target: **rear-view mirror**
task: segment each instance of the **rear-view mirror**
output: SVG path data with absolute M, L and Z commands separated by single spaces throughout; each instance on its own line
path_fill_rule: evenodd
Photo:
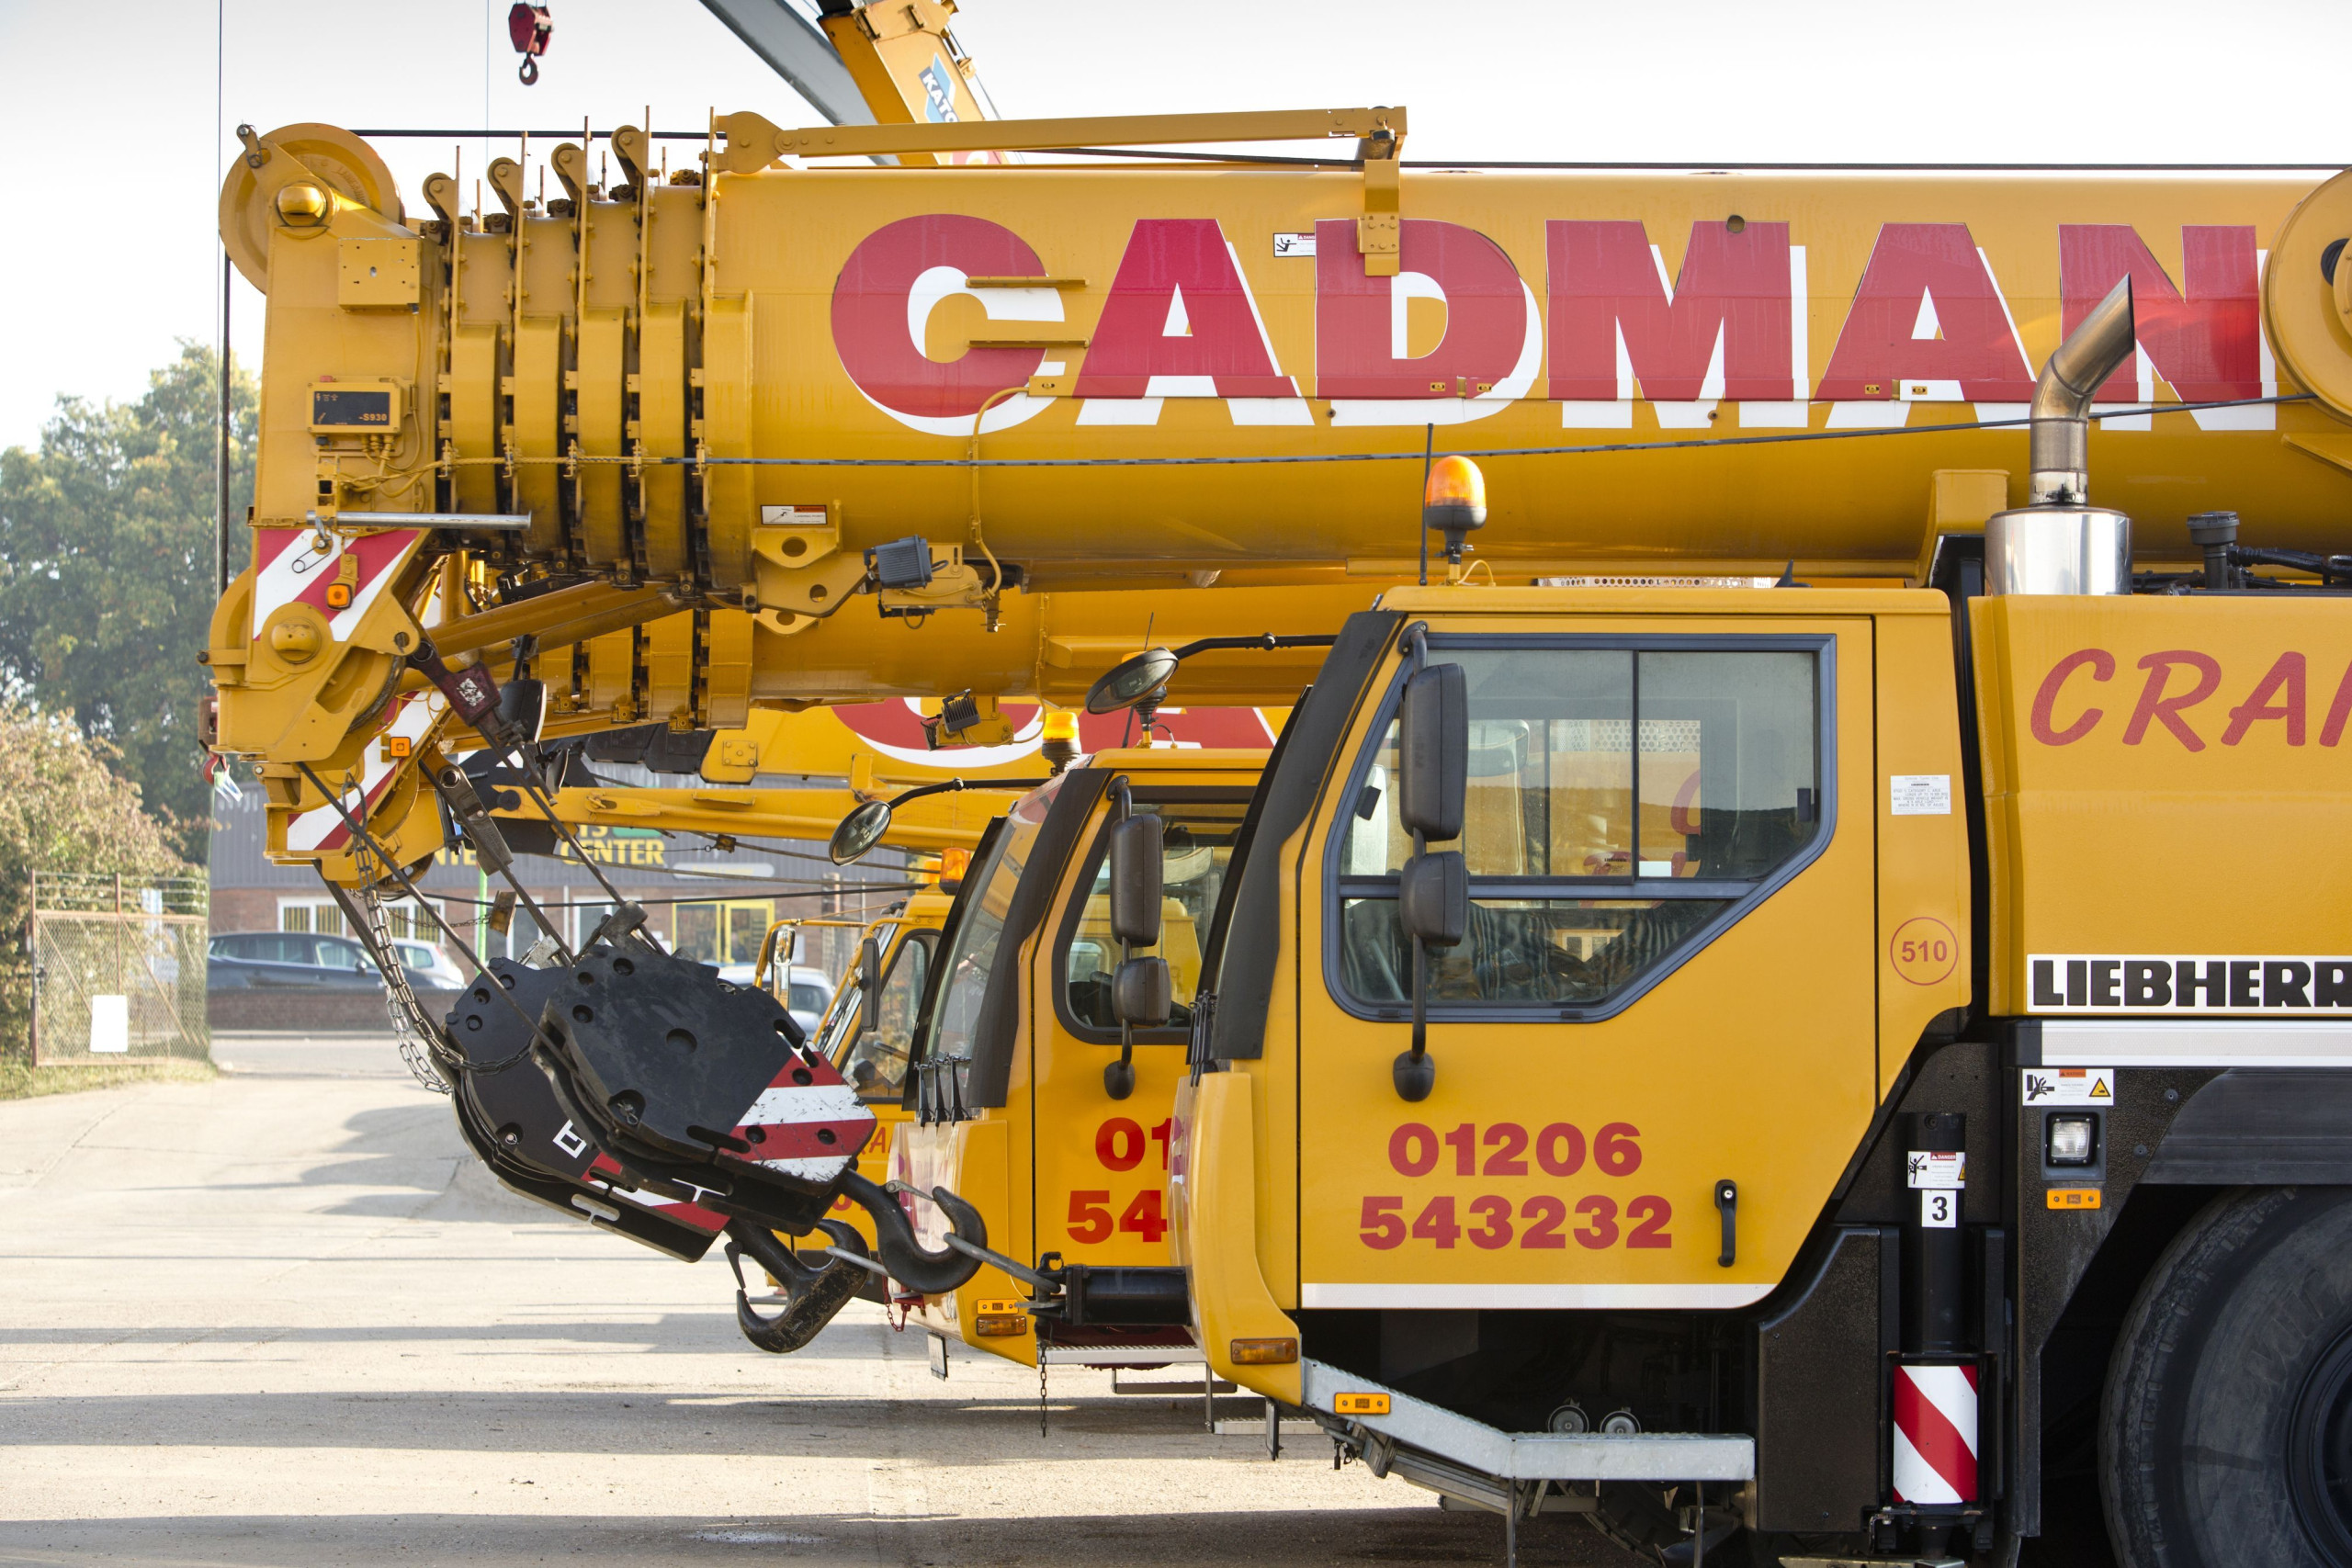
M 1461 943 L 1466 933 L 1468 903 L 1465 858 L 1460 852 L 1422 852 L 1408 858 L 1401 869 L 1399 883 L 1399 917 L 1406 936 L 1431 947 L 1450 947 Z
M 1156 1027 L 1166 1023 L 1172 1010 L 1172 978 L 1168 963 L 1158 956 L 1131 957 L 1122 963 L 1114 976 L 1112 1002 L 1121 1023 L 1137 1027 Z
M 1151 947 L 1159 942 L 1163 891 L 1164 829 L 1158 815 L 1145 813 L 1130 816 L 1111 829 L 1109 852 L 1111 924 L 1114 939 L 1132 947 Z
M 861 944 L 857 980 L 859 1015 L 856 1034 L 860 1036 L 876 1032 L 879 1028 L 882 983 L 880 944 L 876 938 L 868 935 Z
M 890 827 L 893 813 L 891 802 L 874 800 L 861 804 L 844 817 L 831 836 L 828 846 L 829 858 L 836 864 L 849 864 L 858 860 L 878 844 Z
M 1463 668 L 1455 663 L 1429 666 L 1411 676 L 1405 684 L 1398 724 L 1398 813 L 1403 828 L 1430 840 L 1450 840 L 1462 835 L 1464 818 L 1468 746 L 1466 683 Z

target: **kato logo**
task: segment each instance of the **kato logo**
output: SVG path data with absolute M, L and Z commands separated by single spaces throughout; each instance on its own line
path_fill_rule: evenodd
M 2133 1012 L 2173 1014 L 2295 1013 L 2352 1010 L 2352 957 L 2201 956 L 2033 954 L 2028 958 L 2028 1011 L 2039 1014 Z

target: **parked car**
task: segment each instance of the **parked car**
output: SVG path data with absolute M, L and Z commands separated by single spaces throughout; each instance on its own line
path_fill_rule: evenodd
M 392 944 L 407 972 L 411 986 L 436 989 L 463 990 L 468 983 L 468 976 L 456 962 L 437 946 L 422 941 L 395 939 Z
M 348 938 L 301 932 L 262 931 L 226 933 L 211 938 L 208 953 L 208 989 L 275 989 L 313 991 L 381 991 L 383 982 L 364 947 Z
M 785 972 L 785 1000 L 787 1011 L 808 1037 L 813 1038 L 833 992 L 833 981 L 820 969 L 794 965 Z M 719 967 L 719 978 L 739 986 L 752 986 L 755 979 L 752 964 L 744 963 L 723 965 Z

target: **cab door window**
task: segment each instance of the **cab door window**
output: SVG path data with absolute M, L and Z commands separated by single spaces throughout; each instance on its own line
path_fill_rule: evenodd
M 1818 852 L 1828 838 L 1828 638 L 1634 639 L 1614 643 L 1430 637 L 1429 660 L 1464 668 L 1470 722 L 1464 831 L 1458 840 L 1430 847 L 1464 853 L 1473 898 L 1466 941 L 1430 953 L 1430 1004 L 1457 1017 L 1535 1009 L 1591 1018 L 1616 1011 Z M 1332 847 L 1330 968 L 1336 995 L 1368 1018 L 1381 1016 L 1408 999 L 1412 953 L 1396 919 L 1396 875 L 1412 848 L 1393 807 L 1396 738 L 1393 697 L 1381 738 L 1359 759 Z
M 1140 1032 L 1144 1038 L 1182 1038 L 1192 1025 L 1191 1006 L 1199 985 L 1203 951 L 1247 806 L 1247 795 L 1236 791 L 1234 799 L 1212 802 L 1136 801 L 1136 811 L 1160 816 L 1163 825 L 1161 942 L 1155 947 L 1133 949 L 1136 956 L 1159 955 L 1170 963 L 1173 1008 L 1165 1028 Z M 1088 892 L 1066 918 L 1061 942 L 1063 983 L 1059 999 L 1064 1026 L 1080 1038 L 1116 1042 L 1121 1027 L 1112 1002 L 1112 981 L 1121 961 L 1121 948 L 1111 931 L 1107 838 L 1098 834 L 1084 872 Z
M 900 943 L 884 977 L 874 1025 L 858 1035 L 841 1063 L 841 1070 L 862 1099 L 895 1101 L 901 1098 L 917 1014 L 930 971 L 933 934 L 920 931 Z M 843 983 L 845 1017 L 850 1030 L 859 1027 L 855 971 Z

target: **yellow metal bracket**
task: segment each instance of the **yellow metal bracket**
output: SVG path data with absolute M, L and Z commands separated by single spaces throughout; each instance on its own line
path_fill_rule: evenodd
M 1109 144 L 1143 146 L 1346 138 L 1399 145 L 1407 130 L 1405 107 L 1374 107 L 1185 115 L 1088 117 L 1044 119 L 782 129 L 756 113 L 744 111 L 719 118 L 718 125 L 728 142 L 716 162 L 723 172 L 743 174 L 763 170 L 785 157 L 847 157 L 989 151 L 1036 151 Z

